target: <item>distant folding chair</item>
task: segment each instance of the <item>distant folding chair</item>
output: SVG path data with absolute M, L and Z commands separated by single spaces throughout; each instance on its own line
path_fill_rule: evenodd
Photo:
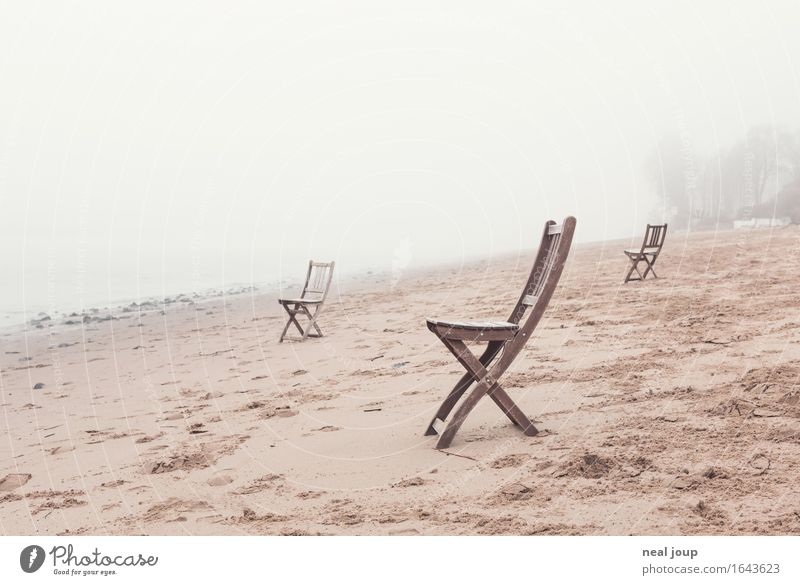
M 537 257 L 522 293 L 507 322 L 462 322 L 427 319 L 427 326 L 436 335 L 467 371 L 440 406 L 424 435 L 439 435 L 436 449 L 448 447 L 467 416 L 480 400 L 487 394 L 526 435 L 532 436 L 538 433 L 532 422 L 519 408 L 498 382 L 530 338 L 543 315 L 560 278 L 569 253 L 576 222 L 575 217 L 567 217 L 561 225 L 549 220 L 545 226 Z M 472 353 L 466 342 L 489 342 L 480 359 Z M 445 421 L 462 396 L 473 383 L 477 384 L 465 399 L 449 422 Z
M 652 225 L 648 224 L 644 239 L 641 248 L 624 250 L 624 252 L 631 262 L 631 266 L 625 278 L 625 283 L 631 281 L 644 280 L 651 271 L 654 278 L 658 278 L 653 268 L 663 246 L 667 230 L 667 224 L 659 225 Z M 646 266 L 644 273 L 640 272 L 638 267 L 641 262 L 645 262 Z M 634 271 L 638 274 L 638 278 L 632 276 Z
M 287 338 L 287 332 L 291 324 L 294 324 L 302 336 L 300 340 L 304 340 L 310 337 L 322 337 L 323 335 L 317 322 L 318 317 L 328 293 L 332 280 L 335 262 L 326 263 L 314 262 L 312 259 L 309 263 L 305 282 L 300 298 L 280 298 L 278 301 L 287 312 L 289 317 L 281 335 L 279 342 Z M 297 319 L 298 314 L 305 316 L 309 321 L 304 330 Z M 313 328 L 316 333 L 311 333 Z

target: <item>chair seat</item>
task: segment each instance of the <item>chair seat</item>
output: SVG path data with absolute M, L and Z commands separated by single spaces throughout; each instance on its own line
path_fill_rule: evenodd
M 450 321 L 428 318 L 427 323 L 429 329 L 446 338 L 463 340 L 480 341 L 506 340 L 512 338 L 519 329 L 519 325 L 505 321 L 487 321 L 483 322 L 465 321 Z
M 301 298 L 289 299 L 279 298 L 278 301 L 281 304 L 293 303 L 312 304 L 318 304 L 322 302 L 322 299 L 304 298 L 306 299 Z
M 485 330 L 517 330 L 520 325 L 504 321 L 475 322 L 471 321 L 462 322 L 460 321 L 448 321 L 428 318 L 427 322 L 434 325 L 456 329 Z
M 639 248 L 635 249 L 625 249 L 623 253 L 630 255 L 637 255 L 641 253 L 648 254 L 654 254 L 658 252 L 659 248 L 657 247 L 647 247 L 643 250 Z

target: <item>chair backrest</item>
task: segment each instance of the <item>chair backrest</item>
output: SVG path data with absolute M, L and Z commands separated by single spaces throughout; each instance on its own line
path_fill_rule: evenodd
M 576 223 L 576 218 L 569 216 L 560 225 L 551 220 L 546 222 L 536 259 L 527 282 L 509 320 L 511 322 L 519 324 L 525 319 L 510 346 L 505 347 L 504 354 L 509 353 L 512 360 L 514 354 L 522 348 L 538 324 L 560 279 L 564 266 L 569 254 Z
M 310 260 L 307 273 L 305 284 L 300 298 L 307 298 L 311 297 L 318 299 L 325 300 L 329 290 L 332 280 L 335 262 L 322 263 Z
M 641 251 L 643 251 L 647 248 L 658 248 L 659 252 L 663 244 L 665 239 L 667 228 L 667 223 L 659 225 L 654 225 L 648 224 Z

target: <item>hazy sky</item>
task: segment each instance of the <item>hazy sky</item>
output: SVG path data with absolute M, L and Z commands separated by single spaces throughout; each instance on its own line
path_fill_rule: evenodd
M 530 248 L 537 243 L 544 219 L 576 215 L 579 241 L 639 236 L 644 221 L 658 219 L 642 162 L 661 134 L 675 131 L 698 153 L 726 147 L 756 123 L 800 127 L 800 78 L 798 74 L 800 9 L 796 2 L 464 2 L 196 2 L 0 2 L 0 266 L 4 275 L 1 309 L 42 304 L 59 307 L 119 298 L 236 282 L 298 276 L 307 258 L 335 259 L 344 272 L 370 267 L 387 270 L 399 255 L 411 265 Z

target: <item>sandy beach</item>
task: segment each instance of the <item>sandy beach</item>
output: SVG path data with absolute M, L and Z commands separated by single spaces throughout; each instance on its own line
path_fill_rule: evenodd
M 365 280 L 334 292 L 319 321 L 326 337 L 301 343 L 276 343 L 285 319 L 273 295 L 261 293 L 129 308 L 108 317 L 103 313 L 3 332 L 0 359 L 0 534 L 23 534 L 465 534 L 800 534 L 800 227 L 669 235 L 657 268 L 660 279 L 621 284 L 627 265 L 621 241 L 575 246 L 546 316 L 505 379 L 506 388 L 542 432 L 537 437 L 523 437 L 488 399 L 476 408 L 447 451 L 434 450 L 435 437 L 421 436 L 431 416 L 463 369 L 425 327 L 425 317 L 507 318 L 533 260 L 534 250 L 466 265 Z

